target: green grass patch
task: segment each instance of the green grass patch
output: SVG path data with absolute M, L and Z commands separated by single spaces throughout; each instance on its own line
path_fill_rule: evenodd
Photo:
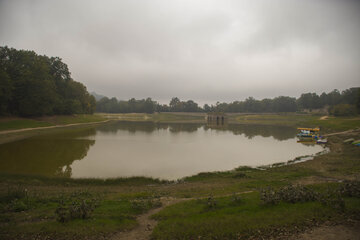
M 292 204 L 288 203 L 283 203 L 273 206 L 268 206 L 264 205 L 260 202 L 258 193 L 242 194 L 242 201 L 238 204 L 234 204 L 233 197 L 220 198 L 216 199 L 216 206 L 210 209 L 206 199 L 189 201 L 170 206 L 153 217 L 160 220 L 152 235 L 153 239 L 197 239 L 201 236 L 201 239 L 232 239 L 245 238 L 256 235 L 259 232 L 265 235 L 275 229 L 311 224 L 311 220 L 324 221 L 330 218 L 341 216 L 341 214 L 329 207 L 325 206 L 318 202 L 309 202 Z M 360 210 L 360 199 L 346 199 L 347 211 L 352 213 Z
M 29 128 L 44 127 L 51 126 L 54 124 L 47 122 L 31 119 L 11 119 L 7 120 L 5 119 L 1 121 L 0 122 L 0 131 L 11 130 L 13 130 L 25 128 Z
M 239 115 L 231 116 L 232 120 L 238 123 L 245 124 L 251 124 L 274 125 L 288 126 L 301 127 L 320 127 L 322 131 L 330 132 L 339 131 L 343 131 L 360 127 L 360 117 L 329 117 L 324 120 L 320 120 L 321 116 L 317 115 L 307 114 L 253 114 L 251 115 Z
M 167 184 L 171 183 L 171 181 L 156 179 L 158 178 L 142 177 L 129 177 L 109 178 L 105 179 L 97 178 L 80 178 L 76 179 L 72 178 L 50 177 L 44 176 L 22 175 L 4 174 L 0 174 L 0 182 L 5 183 L 7 182 L 14 183 L 25 186 L 28 185 L 44 185 L 51 186 L 55 185 L 70 186 L 101 186 L 122 185 L 135 186 L 139 185 L 160 184 Z
M 63 116 L 59 116 L 44 118 L 48 121 L 54 124 L 58 125 L 62 125 L 78 123 L 83 123 L 100 122 L 105 120 L 103 117 L 103 116 L 96 114 L 92 115 L 86 114 L 76 114 L 78 115 Z
M 15 239 L 21 236 L 27 236 L 26 238 L 46 236 L 55 239 L 97 239 L 100 237 L 108 238 L 112 233 L 132 229 L 137 225 L 136 216 L 161 205 L 157 197 L 151 195 L 131 196 L 121 197 L 108 195 L 90 191 L 91 190 L 65 192 L 52 196 L 45 195 L 40 195 L 34 192 L 24 194 L 24 188 L 12 190 L 0 198 L 0 216 L 0 229 L 3 235 L 0 234 L 0 237 L 11 239 Z M 98 203 L 96 207 L 85 218 L 79 217 L 70 217 L 73 215 L 68 215 L 66 221 L 59 221 L 57 210 L 62 206 L 66 206 L 70 214 L 79 209 L 77 203 L 90 200 L 95 198 Z M 10 207 L 16 198 L 17 201 L 27 201 L 32 203 L 28 208 L 24 208 L 19 211 Z
M 6 118 L 0 119 L 0 131 L 11 130 L 30 128 L 45 127 L 57 125 L 62 125 L 78 123 L 87 123 L 104 121 L 105 120 L 102 115 L 98 115 L 78 114 L 80 115 L 60 116 L 54 116 L 35 118 Z

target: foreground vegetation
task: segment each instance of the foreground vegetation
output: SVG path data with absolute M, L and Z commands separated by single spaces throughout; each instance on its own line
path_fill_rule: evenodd
M 79 179 L 0 175 L 0 239 L 108 239 L 116 232 L 135 229 L 138 224 L 136 217 L 154 208 L 158 208 L 166 200 L 174 203 L 151 217 L 159 222 L 152 234 L 152 239 L 209 239 L 266 238 L 292 235 L 326 221 L 343 222 L 348 219 L 357 220 L 360 213 L 360 200 L 357 194 L 349 195 L 340 190 L 345 184 L 340 181 L 349 180 L 358 184 L 360 177 L 360 148 L 343 142 L 348 138 L 360 139 L 359 130 L 345 135 L 336 135 L 329 137 L 331 153 L 317 156 L 312 160 L 294 164 L 290 163 L 279 167 L 269 167 L 263 170 L 246 167 L 239 167 L 231 171 L 202 173 L 176 181 L 164 181 L 142 177 L 111 179 Z M 319 120 L 320 116 L 310 115 L 231 115 L 229 122 L 297 126 L 320 126 L 328 132 L 341 131 L 360 127 L 358 117 L 350 118 L 330 118 Z M 204 115 L 154 114 L 134 114 L 126 115 L 119 114 L 100 117 L 140 121 L 157 121 L 161 122 L 174 121 L 204 121 Z M 301 192 L 288 184 L 304 186 L 308 189 Z
M 337 207 L 334 210 L 335 203 L 325 204 L 318 201 L 300 201 L 295 203 L 285 202 L 285 201 L 275 205 L 266 204 L 261 200 L 258 192 L 239 195 L 234 194 L 230 197 L 211 198 L 194 200 L 183 202 L 169 207 L 153 217 L 161 221 L 153 233 L 153 238 L 158 239 L 192 239 L 196 238 L 207 239 L 246 239 L 250 237 L 269 238 L 278 236 L 288 234 L 295 230 L 300 230 L 323 221 L 330 219 L 343 219 L 343 215 L 352 216 L 360 212 L 360 198 L 356 197 L 348 197 L 341 200 L 344 205 L 344 209 Z M 321 193 L 325 195 L 322 185 L 308 187 L 310 188 L 322 189 Z

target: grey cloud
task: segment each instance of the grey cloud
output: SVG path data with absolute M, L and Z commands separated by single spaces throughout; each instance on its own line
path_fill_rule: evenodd
M 360 31 L 358 25 L 360 21 L 360 2 L 347 0 L 301 0 L 216 1 L 202 0 L 196 1 L 164 0 L 142 1 L 138 0 L 106 1 L 47 1 L 43 0 L 27 1 L 18 1 L 2 0 L 0 4 L 0 44 L 23 49 L 30 49 L 42 54 L 61 57 L 68 64 L 74 79 L 87 85 L 89 90 L 123 99 L 132 97 L 143 98 L 149 96 L 162 101 L 168 100 L 172 96 L 204 102 L 229 101 L 253 96 L 259 98 L 281 95 L 297 96 L 306 91 L 329 91 L 335 88 L 343 89 L 359 85 L 360 70 Z

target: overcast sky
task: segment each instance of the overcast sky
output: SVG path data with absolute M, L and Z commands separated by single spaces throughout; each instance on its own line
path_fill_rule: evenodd
M 172 96 L 176 96 L 183 100 L 192 99 L 201 103 L 208 102 L 242 100 L 250 96 L 260 99 L 282 95 L 298 97 L 303 92 L 327 92 L 336 88 L 342 90 L 351 87 L 360 86 L 360 1 L 340 0 L 336 1 L 328 0 L 251 0 L 247 1 L 233 0 L 125 0 L 103 1 L 7 0 L 0 0 L 0 45 L 29 50 L 49 56 L 59 56 L 68 65 L 74 79 L 85 84 L 89 91 L 121 99 L 150 97 L 161 102 L 168 102 Z

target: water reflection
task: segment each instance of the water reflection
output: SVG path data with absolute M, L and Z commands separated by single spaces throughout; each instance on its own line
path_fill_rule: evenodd
M 225 120 L 222 124 L 215 124 L 177 123 L 173 124 L 148 122 L 115 122 L 87 129 L 66 131 L 61 133 L 44 135 L 6 144 L 0 145 L 0 172 L 14 174 L 30 174 L 50 176 L 75 177 L 110 177 L 137 176 L 141 175 L 169 179 L 175 179 L 205 171 L 218 171 L 232 169 L 240 165 L 259 166 L 290 160 L 298 156 L 306 155 L 321 151 L 321 146 L 306 146 L 296 143 L 296 129 L 288 127 L 228 124 Z
M 230 124 L 226 121 L 222 123 L 218 124 L 215 122 L 208 122 L 206 125 L 198 123 L 166 123 L 144 122 L 140 123 L 134 122 L 128 122 L 125 121 L 121 122 L 117 122 L 97 127 L 97 130 L 102 133 L 112 134 L 116 135 L 120 131 L 127 131 L 130 133 L 142 132 L 151 134 L 155 131 L 164 130 L 168 130 L 172 133 L 186 132 L 190 133 L 198 131 L 199 128 L 203 128 L 206 130 L 210 130 L 212 129 L 222 131 L 226 131 L 236 135 L 240 135 L 242 134 L 249 139 L 251 139 L 256 136 L 268 137 L 272 137 L 277 140 L 285 140 L 290 139 L 295 137 L 297 132 L 296 128 L 280 126 L 258 125 Z
M 293 139 L 297 132 L 296 128 L 277 126 L 259 125 L 253 126 L 255 125 L 229 124 L 225 127 L 216 128 L 219 130 L 225 131 L 229 131 L 236 135 L 238 135 L 245 134 L 243 135 L 249 139 L 255 138 L 253 137 L 257 136 L 268 137 L 272 137 L 277 140 L 282 140 Z M 204 129 L 207 129 L 209 126 L 208 126 Z M 210 125 L 210 128 L 214 128 L 212 127 Z
M 87 139 L 90 136 L 95 135 L 96 130 L 94 128 L 84 130 L 67 132 L 36 137 L 15 142 L 0 145 L 0 168 L 2 172 L 13 174 L 30 174 L 46 176 L 54 176 L 71 177 L 72 173 L 71 165 L 75 160 L 79 160 L 85 158 L 91 146 L 95 144 L 95 140 Z

